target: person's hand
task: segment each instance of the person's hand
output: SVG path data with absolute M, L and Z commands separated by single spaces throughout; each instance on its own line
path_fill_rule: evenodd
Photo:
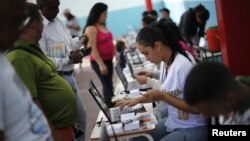
M 195 49 L 199 49 L 200 47 L 196 45 L 191 46 Z
M 81 63 L 82 61 L 83 55 L 80 51 L 80 49 L 78 49 L 73 51 L 72 51 L 70 55 L 69 56 L 70 59 L 73 64 Z
M 139 103 L 137 99 L 135 97 L 134 99 L 126 100 L 121 100 L 115 103 L 117 104 L 114 106 L 120 107 L 122 110 L 123 107 L 128 106 L 129 107 L 134 106 Z
M 153 89 L 149 90 L 144 94 L 142 95 L 154 101 L 159 101 L 163 99 L 164 98 L 164 94 L 162 94 L 162 92 L 160 90 Z
M 143 75 L 136 75 L 135 78 L 139 84 L 146 84 L 148 79 L 149 79 L 149 78 Z
M 101 65 L 100 64 L 99 68 L 102 75 L 107 75 L 108 74 L 108 70 L 105 64 Z
M 82 34 L 79 38 L 79 42 L 85 46 L 86 48 L 89 41 L 89 39 L 87 35 L 85 33 L 83 36 Z
M 152 77 L 152 73 L 145 71 L 141 71 L 136 74 L 138 75 L 142 75 L 148 77 Z
M 73 129 L 74 135 L 75 133 L 75 138 L 78 138 L 83 135 L 83 131 L 80 129 L 80 125 L 76 123 L 72 124 L 71 126 Z

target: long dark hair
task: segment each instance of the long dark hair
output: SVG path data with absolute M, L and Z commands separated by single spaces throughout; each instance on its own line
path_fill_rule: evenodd
M 40 15 L 38 6 L 32 3 L 28 2 L 26 3 L 28 15 L 30 18 L 30 19 L 27 26 L 29 25 L 34 21 L 39 21 L 41 19 L 41 15 Z
M 87 20 L 85 27 L 83 31 L 84 34 L 86 27 L 96 24 L 99 19 L 99 18 L 103 12 L 107 10 L 108 8 L 108 6 L 106 4 L 102 3 L 96 3 L 91 9 L 88 17 Z M 104 24 L 105 26 L 105 23 Z
M 203 23 L 204 23 L 208 20 L 210 15 L 208 10 L 201 4 L 198 5 L 193 9 L 195 13 L 199 13 L 198 16 L 201 20 L 202 22 Z
M 186 43 L 186 42 L 181 35 L 178 27 L 174 22 L 170 22 L 172 23 L 161 23 L 163 24 L 170 30 L 171 30 L 172 35 L 173 33 L 174 38 L 178 39 L 178 40 Z
M 165 45 L 170 46 L 168 47 L 172 50 L 171 61 L 173 61 L 175 57 L 175 54 L 178 53 L 182 54 L 184 56 L 190 61 L 190 60 L 187 54 L 184 50 L 179 43 L 180 39 L 178 38 L 177 37 L 175 32 L 176 30 L 171 28 L 175 28 L 174 23 L 163 23 L 155 22 L 149 26 L 142 29 L 140 31 L 137 36 L 136 41 L 139 44 L 149 47 L 154 48 L 154 44 L 156 41 L 160 41 L 161 42 Z

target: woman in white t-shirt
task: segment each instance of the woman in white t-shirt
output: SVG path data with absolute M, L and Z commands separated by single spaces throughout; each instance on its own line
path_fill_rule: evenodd
M 142 96 L 134 99 L 121 101 L 117 102 L 117 105 L 121 107 L 128 106 L 132 106 L 138 103 L 143 103 L 159 101 L 163 101 L 168 103 L 168 117 L 163 119 L 159 120 L 155 130 L 150 133 L 155 140 L 180 141 L 192 140 L 193 141 L 202 141 L 207 140 L 207 132 L 206 119 L 194 108 L 188 105 L 183 99 L 184 97 L 183 90 L 186 77 L 193 66 L 186 52 L 180 47 L 179 40 L 175 38 L 174 34 L 171 29 L 167 26 L 161 23 L 157 23 L 155 24 L 144 28 L 139 32 L 136 40 L 137 44 L 137 48 L 143 53 L 148 60 L 156 64 L 161 63 L 163 69 L 160 76 L 161 86 L 160 90 L 154 89 L 148 91 Z

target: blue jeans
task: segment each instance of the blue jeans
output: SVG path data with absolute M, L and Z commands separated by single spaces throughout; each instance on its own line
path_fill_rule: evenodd
M 172 132 L 168 132 L 166 131 L 166 127 L 164 124 L 166 120 L 166 118 L 158 120 L 158 124 L 156 126 L 155 130 L 151 131 L 149 134 L 153 137 L 154 141 L 207 141 L 207 126 L 201 126 L 190 128 L 181 128 L 177 129 Z M 135 141 L 146 141 L 147 139 L 143 137 L 138 137 L 133 139 Z
M 83 136 L 80 136 L 80 137 L 75 140 L 77 141 L 83 141 L 85 140 L 86 120 L 86 111 L 84 107 L 84 105 L 82 101 L 80 92 L 78 88 L 77 84 L 73 75 L 63 75 L 63 78 L 69 83 L 76 95 L 77 101 L 76 101 L 79 114 L 79 121 L 80 129 L 84 132 Z

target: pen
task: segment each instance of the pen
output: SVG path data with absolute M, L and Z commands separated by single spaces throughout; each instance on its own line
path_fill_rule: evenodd
M 100 127 L 103 119 L 103 117 L 101 117 L 100 121 L 99 121 L 95 124 L 98 124 L 98 127 Z

